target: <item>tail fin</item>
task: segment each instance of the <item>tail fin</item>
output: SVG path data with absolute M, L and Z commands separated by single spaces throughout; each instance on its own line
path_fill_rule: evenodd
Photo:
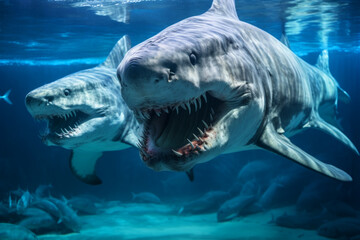
M 11 105 L 12 103 L 10 99 L 9 98 L 9 94 L 11 93 L 11 89 L 7 91 L 4 95 L 4 96 L 1 97 L 7 102 L 7 103 Z

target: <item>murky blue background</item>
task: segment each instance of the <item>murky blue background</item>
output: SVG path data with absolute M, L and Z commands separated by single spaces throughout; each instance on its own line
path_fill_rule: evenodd
M 0 99 L 0 195 L 5 196 L 9 190 L 21 187 L 25 189 L 33 190 L 40 184 L 51 183 L 60 194 L 69 195 L 83 193 L 92 193 L 108 199 L 131 199 L 131 192 L 151 191 L 168 200 L 184 197 L 190 198 L 198 196 L 210 190 L 226 190 L 230 188 L 242 166 L 251 161 L 258 160 L 274 162 L 287 166 L 296 166 L 291 162 L 268 152 L 254 151 L 220 156 L 210 162 L 195 166 L 195 182 L 190 183 L 184 173 L 162 172 L 155 172 L 147 168 L 140 160 L 137 150 L 133 148 L 120 152 L 106 153 L 98 163 L 98 175 L 104 180 L 101 186 L 88 186 L 78 181 L 72 174 L 68 165 L 69 151 L 60 148 L 44 146 L 38 137 L 39 126 L 27 112 L 24 103 L 24 97 L 31 90 L 44 84 L 85 68 L 90 68 L 102 62 L 119 38 L 125 34 L 129 35 L 133 46 L 159 32 L 164 28 L 185 18 L 202 13 L 210 7 L 211 0 L 137 1 L 100 1 L 90 1 L 0 0 L 0 96 L 9 89 L 13 89 L 10 97 L 14 104 L 9 105 Z M 360 145 L 360 83 L 360 2 L 356 0 L 348 1 L 297 0 L 289 1 L 254 1 L 236 1 L 238 15 L 241 20 L 248 22 L 280 38 L 283 26 L 287 34 L 293 51 L 313 65 L 322 49 L 329 49 L 330 69 L 333 75 L 352 98 L 351 104 L 339 104 L 339 118 L 346 134 L 359 149 Z M 352 190 L 354 196 L 359 196 L 360 158 L 334 139 L 316 130 L 309 130 L 293 138 L 294 142 L 323 161 L 331 163 L 342 168 L 351 174 L 355 181 L 347 184 Z M 309 172 L 310 176 L 316 179 L 325 177 Z M 356 203 L 360 198 L 354 198 L 350 200 Z M 304 169 L 298 165 L 299 173 Z M 267 171 L 280 171 L 275 168 Z

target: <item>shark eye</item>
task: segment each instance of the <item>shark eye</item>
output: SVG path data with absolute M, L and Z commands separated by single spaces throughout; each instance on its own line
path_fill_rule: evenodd
M 189 57 L 190 57 L 190 61 L 192 65 L 195 65 L 197 61 L 197 59 L 194 53 L 191 53 Z
M 67 96 L 69 96 L 71 92 L 71 90 L 69 89 L 65 89 L 64 91 L 64 95 Z

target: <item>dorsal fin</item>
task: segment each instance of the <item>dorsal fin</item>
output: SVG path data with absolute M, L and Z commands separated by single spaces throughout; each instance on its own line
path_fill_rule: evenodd
M 113 48 L 105 61 L 105 62 L 102 63 L 101 66 L 105 66 L 111 68 L 117 68 L 127 51 L 129 50 L 131 46 L 129 37 L 126 35 L 119 40 Z
M 232 17 L 233 18 L 238 19 L 238 18 L 235 5 L 235 1 L 233 0 L 213 0 L 212 6 L 211 7 L 208 11 L 208 12 L 212 12 L 224 16 Z
M 329 68 L 329 61 L 328 52 L 327 50 L 323 50 L 319 56 L 316 65 L 316 67 L 326 73 L 330 75 L 331 75 Z

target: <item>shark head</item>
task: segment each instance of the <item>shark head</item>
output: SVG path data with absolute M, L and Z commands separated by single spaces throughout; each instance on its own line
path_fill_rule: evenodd
M 117 74 L 122 87 L 123 98 L 144 125 L 143 139 L 140 154 L 144 162 L 150 167 L 156 170 L 167 170 L 186 171 L 192 168 L 196 163 L 205 162 L 226 151 L 231 151 L 247 144 L 254 136 L 262 120 L 262 102 L 253 100 L 256 90 L 247 82 L 245 69 L 255 69 L 248 59 L 240 41 L 232 30 L 233 23 L 238 22 L 233 1 L 214 1 L 213 5 L 209 11 L 202 15 L 189 18 L 167 28 L 158 34 L 133 48 L 127 53 L 118 67 Z M 243 68 L 233 68 L 237 61 L 242 61 Z
M 35 119 L 44 120 L 47 122 L 47 130 L 43 140 L 47 145 L 57 145 L 65 148 L 72 149 L 78 147 L 82 144 L 99 141 L 99 137 L 105 138 L 114 133 L 108 131 L 108 129 L 117 129 L 121 124 L 121 120 L 124 120 L 126 112 L 121 111 L 124 104 L 119 97 L 120 93 L 120 85 L 115 83 L 114 74 L 103 68 L 86 70 L 69 75 L 56 81 L 38 88 L 30 92 L 26 97 L 26 106 L 29 112 Z
M 116 67 L 120 62 L 126 51 L 131 47 L 127 36 L 121 38 L 110 53 L 105 62 L 96 67 L 71 74 L 51 83 L 47 84 L 36 89 L 27 94 L 25 101 L 28 112 L 36 119 L 47 121 L 47 129 L 43 138 L 44 143 L 48 145 L 54 145 L 69 149 L 81 148 L 83 146 L 95 143 L 95 147 L 107 150 L 108 146 L 100 146 L 98 142 L 121 142 L 132 145 L 138 143 L 133 134 L 129 134 L 137 125 L 132 112 L 127 106 L 121 96 L 121 87 L 116 76 Z M 93 151 L 100 150 L 93 147 L 89 150 Z

